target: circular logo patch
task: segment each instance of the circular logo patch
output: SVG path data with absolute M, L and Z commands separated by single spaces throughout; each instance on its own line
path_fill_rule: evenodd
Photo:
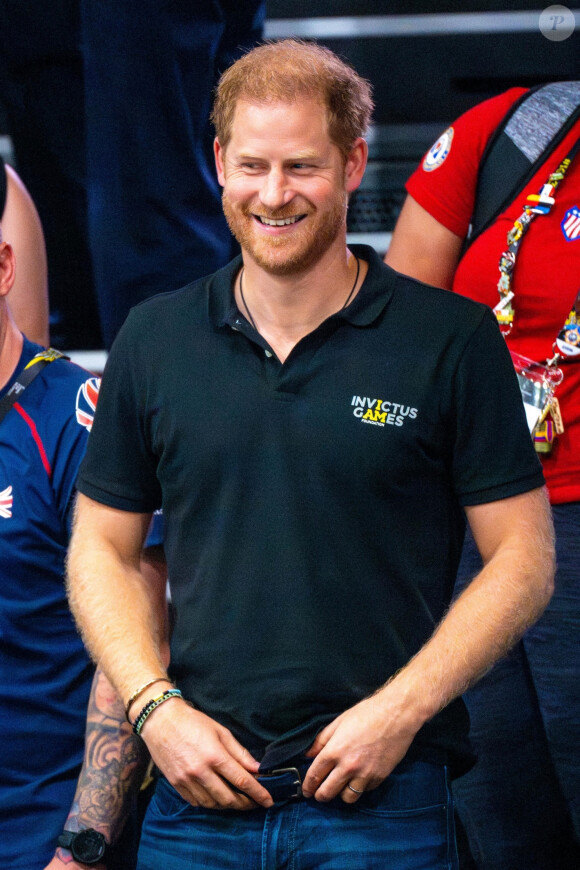
M 425 171 L 429 172 L 438 168 L 445 160 L 450 150 L 452 141 L 454 134 L 454 130 L 451 126 L 438 139 L 431 148 L 425 157 L 422 166 Z
M 574 14 L 568 7 L 561 5 L 552 5 L 543 10 L 539 18 L 539 27 L 542 34 L 550 41 L 562 41 L 571 36 L 575 29 L 575 18 Z

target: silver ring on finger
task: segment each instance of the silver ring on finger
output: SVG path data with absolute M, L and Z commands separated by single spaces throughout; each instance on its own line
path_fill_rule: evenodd
M 358 795 L 362 795 L 364 792 L 364 790 L 360 790 L 354 787 L 350 784 L 347 784 L 347 788 L 353 792 Z

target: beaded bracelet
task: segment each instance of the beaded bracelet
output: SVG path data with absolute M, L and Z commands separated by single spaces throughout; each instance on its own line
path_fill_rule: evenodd
M 155 678 L 145 683 L 132 693 L 125 707 L 125 716 L 129 722 L 129 714 L 130 708 L 139 695 L 146 689 L 158 682 L 162 681 L 171 682 L 168 677 L 162 677 L 158 678 Z
M 153 711 L 155 709 L 166 701 L 173 697 L 182 697 L 182 693 L 179 689 L 173 688 L 174 689 L 167 690 L 155 698 L 149 701 L 141 711 L 133 725 L 133 730 L 136 735 L 140 735 L 142 729 L 146 720 Z

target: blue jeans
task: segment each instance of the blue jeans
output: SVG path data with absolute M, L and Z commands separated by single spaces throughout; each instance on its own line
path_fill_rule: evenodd
M 288 801 L 266 810 L 261 808 L 245 812 L 210 810 L 189 806 L 162 777 L 146 814 L 139 851 L 138 870 L 283 870 L 406 870 L 457 870 L 452 800 L 446 768 L 422 762 L 404 762 L 376 789 L 367 793 L 354 805 L 347 805 L 339 798 L 325 805 L 308 798 Z
M 464 696 L 471 718 L 470 738 L 479 761 L 470 772 L 453 783 L 454 799 L 478 870 L 576 870 L 580 865 L 580 546 L 580 502 L 553 506 L 558 562 L 555 593 L 542 618 L 526 634 L 519 644 Z M 472 539 L 467 539 L 458 576 L 459 590 L 476 573 L 481 563 Z M 472 866 L 460 851 L 460 866 Z

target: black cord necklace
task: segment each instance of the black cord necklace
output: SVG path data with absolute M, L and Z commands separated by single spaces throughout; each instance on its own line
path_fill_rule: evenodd
M 241 299 L 248 315 L 249 320 L 254 329 L 258 332 L 255 322 L 244 295 L 243 288 L 243 276 L 245 267 L 242 267 L 240 274 L 239 286 Z M 351 289 L 345 301 L 340 310 L 343 310 L 349 303 L 354 293 L 359 278 L 360 268 L 360 262 L 359 258 L 355 256 L 357 265 L 355 279 Z
M 360 270 L 360 262 L 359 258 L 355 256 L 357 265 L 355 279 L 352 287 L 343 305 L 340 310 L 342 310 L 347 307 L 353 295 L 358 281 Z
M 241 298 L 251 323 L 256 332 L 258 332 L 255 322 L 245 298 L 243 291 L 243 276 L 245 268 L 243 265 L 240 275 L 239 287 L 240 291 Z

